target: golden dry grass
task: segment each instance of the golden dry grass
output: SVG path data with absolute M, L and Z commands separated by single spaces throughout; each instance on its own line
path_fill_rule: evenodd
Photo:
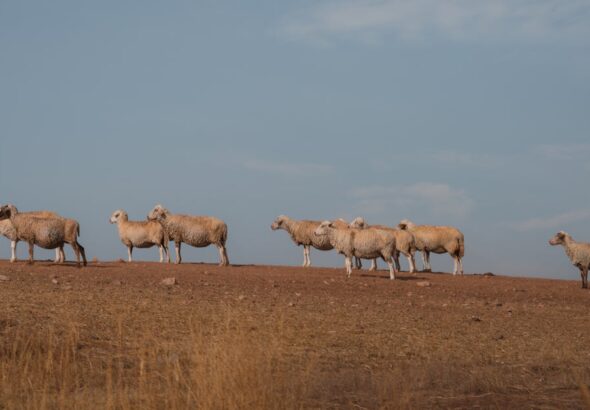
M 199 408 L 206 409 L 265 408 L 446 408 L 469 407 L 502 408 L 582 408 L 588 404 L 587 387 L 590 383 L 590 351 L 588 327 L 590 292 L 579 289 L 576 282 L 508 278 L 454 277 L 419 274 L 434 284 L 429 288 L 418 288 L 411 276 L 392 282 L 377 276 L 355 276 L 348 281 L 341 270 L 256 267 L 220 268 L 206 265 L 162 266 L 155 264 L 99 264 L 82 269 L 47 265 L 10 265 L 0 262 L 0 272 L 12 278 L 0 285 L 0 408 L 13 409 L 95 408 L 126 409 Z M 176 276 L 180 285 L 168 287 L 158 284 L 166 276 Z

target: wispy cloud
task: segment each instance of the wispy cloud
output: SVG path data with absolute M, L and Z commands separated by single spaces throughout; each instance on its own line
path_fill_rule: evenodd
M 393 165 L 398 162 L 409 163 L 414 163 L 418 158 L 423 165 L 426 163 L 434 165 L 449 167 L 476 168 L 491 168 L 502 165 L 506 161 L 506 157 L 502 157 L 490 154 L 480 153 L 473 153 L 451 150 L 442 150 L 434 152 L 395 154 L 386 159 L 371 159 L 370 164 L 374 170 L 381 172 L 392 169 Z
M 357 200 L 356 211 L 372 215 L 386 213 L 405 215 L 409 212 L 417 210 L 430 214 L 435 217 L 451 217 L 461 219 L 467 216 L 473 208 L 474 202 L 464 191 L 443 183 L 421 182 L 416 184 L 401 186 L 373 186 L 353 189 L 349 194 L 353 198 Z
M 534 153 L 543 157 L 546 159 L 555 160 L 575 160 L 582 159 L 587 160 L 590 156 L 590 144 L 586 143 L 579 144 L 547 144 L 536 146 L 533 150 Z
M 353 36 L 362 41 L 368 38 L 373 41 L 375 37 L 389 31 L 406 40 L 419 39 L 426 36 L 434 35 L 455 40 L 470 41 L 481 39 L 513 38 L 543 39 L 565 37 L 587 42 L 590 31 L 590 4 L 584 0 L 557 1 L 551 0 L 507 0 L 485 1 L 459 0 L 361 0 L 349 1 L 333 1 L 316 5 L 287 20 L 281 28 L 282 32 L 293 38 L 317 42 L 328 42 L 336 37 Z
M 583 221 L 590 220 L 590 209 L 584 209 L 580 210 L 575 210 L 544 218 L 532 218 L 514 225 L 516 230 L 521 231 L 527 231 L 545 229 L 561 229 L 570 224 Z
M 326 175 L 334 172 L 333 167 L 329 165 L 308 163 L 299 163 L 279 162 L 256 159 L 246 160 L 243 165 L 247 169 L 266 173 L 277 174 L 285 176 L 297 177 L 308 176 Z

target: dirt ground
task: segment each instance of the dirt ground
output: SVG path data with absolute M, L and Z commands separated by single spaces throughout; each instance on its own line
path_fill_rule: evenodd
M 239 372 L 241 361 L 255 360 L 246 374 L 265 371 L 256 379 L 247 376 L 250 390 L 276 389 L 269 401 L 214 401 L 230 399 L 213 396 L 205 407 L 204 392 L 195 401 L 199 407 L 230 408 L 242 403 L 244 407 L 289 408 L 584 408 L 590 404 L 586 386 L 590 385 L 590 290 L 582 290 L 579 281 L 554 280 L 475 275 L 459 277 L 437 273 L 399 274 L 396 281 L 389 280 L 387 271 L 355 271 L 349 280 L 342 269 L 259 266 L 220 267 L 206 264 L 91 263 L 86 268 L 42 262 L 33 264 L 0 262 L 0 273 L 9 280 L 0 280 L 0 363 L 4 387 L 0 387 L 0 408 L 37 407 L 35 400 L 43 400 L 46 408 L 83 406 L 140 408 L 141 399 L 118 402 L 110 385 L 111 372 L 103 379 L 99 363 L 111 363 L 112 358 L 128 359 L 118 377 L 128 396 L 142 385 L 132 375 L 144 375 L 143 360 L 133 361 L 145 347 L 136 340 L 147 338 L 170 352 L 179 352 L 177 381 L 193 362 L 181 362 L 196 331 L 203 336 L 203 352 L 215 344 L 229 355 L 225 370 L 217 363 L 204 374 L 224 373 L 219 383 L 227 387 L 232 371 Z M 58 394 L 61 387 L 39 379 L 48 377 L 42 368 L 16 382 L 23 358 L 14 352 L 30 345 L 27 336 L 53 334 L 58 345 L 67 337 L 75 338 L 75 356 L 69 363 L 78 362 L 70 391 L 95 392 L 93 401 L 70 402 L 70 395 Z M 191 407 L 167 400 L 161 391 L 152 406 Z M 234 381 L 233 395 L 240 395 L 240 380 Z M 173 277 L 177 283 L 166 287 L 161 280 Z M 268 368 L 263 366 L 261 358 L 270 356 Z

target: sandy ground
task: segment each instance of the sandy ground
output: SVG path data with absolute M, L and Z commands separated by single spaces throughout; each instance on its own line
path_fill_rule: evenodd
M 304 391 L 299 398 L 302 407 L 362 408 L 395 407 L 584 408 L 583 387 L 590 384 L 590 291 L 581 289 L 579 281 L 518 278 L 503 276 L 466 275 L 461 277 L 437 273 L 399 274 L 397 280 L 389 281 L 387 272 L 355 271 L 349 280 L 342 269 L 271 266 L 241 266 L 221 267 L 205 264 L 164 265 L 156 263 L 91 263 L 86 268 L 42 262 L 33 264 L 0 262 L 0 274 L 9 278 L 0 282 L 0 336 L 5 338 L 19 330 L 63 327 L 75 322 L 80 330 L 81 349 L 89 355 L 110 354 L 119 326 L 124 326 L 129 338 L 148 328 L 157 329 L 159 337 L 170 342 L 181 341 L 187 334 L 187 317 L 195 316 L 218 318 L 229 311 L 238 322 L 247 326 L 253 340 L 266 338 L 271 333 L 280 333 L 281 358 L 296 378 L 302 367 L 312 366 Z M 174 277 L 178 284 L 171 286 L 161 285 L 162 278 Z M 430 286 L 420 286 L 426 280 Z

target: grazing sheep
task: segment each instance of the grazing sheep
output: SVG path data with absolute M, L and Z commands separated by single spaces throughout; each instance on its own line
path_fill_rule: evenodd
M 154 221 L 158 221 L 164 228 L 170 240 L 174 241 L 176 253 L 176 263 L 179 264 L 182 260 L 180 250 L 183 242 L 195 247 L 205 247 L 213 244 L 217 246 L 220 259 L 220 266 L 228 266 L 229 262 L 226 248 L 226 244 L 228 233 L 227 225 L 221 220 L 215 217 L 207 216 L 196 216 L 176 214 L 171 214 L 164 206 L 157 204 L 148 215 L 148 219 Z
M 401 270 L 399 259 L 400 252 L 407 257 L 409 265 L 409 272 L 412 273 L 416 272 L 415 266 L 414 253 L 416 250 L 416 246 L 414 237 L 410 232 L 403 230 L 393 228 L 383 225 L 367 225 L 362 217 L 356 217 L 350 224 L 350 228 L 363 229 L 370 227 L 387 230 L 393 233 L 396 238 L 396 250 L 393 257 L 397 271 Z M 374 258 L 370 270 L 376 270 L 377 266 L 377 262 Z
M 464 256 L 464 236 L 457 228 L 446 226 L 416 225 L 408 220 L 403 220 L 398 225 L 399 229 L 408 231 L 413 234 L 415 241 L 416 249 L 421 251 L 423 260 L 424 271 L 431 271 L 430 256 L 430 251 L 438 254 L 447 253 L 453 258 L 454 264 L 453 276 L 459 273 L 463 276 L 463 270 L 462 259 Z
M 120 240 L 128 249 L 128 261 L 132 263 L 132 252 L 134 247 L 141 248 L 149 248 L 155 245 L 159 247 L 160 260 L 161 264 L 164 260 L 164 254 L 166 255 L 168 264 L 170 261 L 170 257 L 168 249 L 168 238 L 164 229 L 161 224 L 155 221 L 129 221 L 127 212 L 120 209 L 113 212 L 109 221 L 112 224 L 117 224 Z
M 0 207 L 0 220 L 9 219 L 15 232 L 15 241 L 21 240 L 29 243 L 29 263 L 33 262 L 33 253 L 34 245 L 47 249 L 58 249 L 59 254 L 63 254 L 63 247 L 65 243 L 69 243 L 75 252 L 78 265 L 80 265 L 80 253 L 82 255 L 84 266 L 87 264 L 84 249 L 77 241 L 77 235 L 73 238 L 68 231 L 68 225 L 65 218 L 51 216 L 45 217 L 23 213 L 19 213 L 16 207 L 10 204 Z M 61 260 L 58 254 L 55 263 Z
M 568 257 L 574 266 L 578 267 L 580 271 L 582 282 L 582 288 L 588 288 L 588 272 L 590 268 L 590 243 L 577 242 L 568 234 L 566 232 L 560 231 L 549 241 L 549 244 L 554 246 L 559 245 L 563 246 Z
M 327 238 L 331 245 L 340 253 L 345 255 L 345 261 L 347 274 L 349 278 L 352 272 L 352 260 L 353 256 L 358 258 L 371 259 L 381 257 L 386 261 L 389 267 L 390 275 L 390 279 L 395 279 L 396 270 L 394 266 L 392 257 L 395 251 L 395 236 L 390 232 L 386 230 L 376 228 L 358 229 L 339 229 L 335 227 L 333 222 L 327 221 L 323 221 L 320 225 L 314 232 L 315 236 Z

